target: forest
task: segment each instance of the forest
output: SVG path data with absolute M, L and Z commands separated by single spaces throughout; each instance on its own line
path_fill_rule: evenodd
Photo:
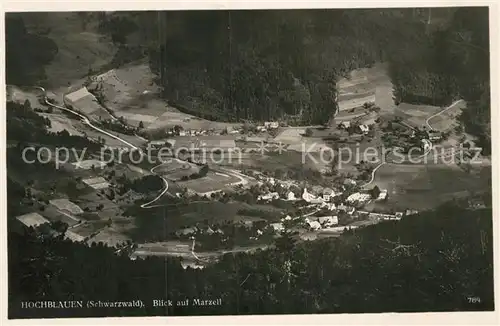
M 396 101 L 440 105 L 447 105 L 455 98 L 463 98 L 470 104 L 462 117 L 466 131 L 478 136 L 483 147 L 490 148 L 489 79 L 489 23 L 487 7 L 462 7 L 458 8 L 418 8 L 306 10 L 272 10 L 188 11 L 89 13 L 81 16 L 87 22 L 91 19 L 99 20 L 99 32 L 108 35 L 119 50 L 110 65 L 120 65 L 138 59 L 142 54 L 148 58 L 152 69 L 158 76 L 157 83 L 163 88 L 162 97 L 180 109 L 208 119 L 223 121 L 261 120 L 297 118 L 303 124 L 323 124 L 329 122 L 336 109 L 336 81 L 353 69 L 369 66 L 376 62 L 388 62 Z M 44 65 L 53 60 L 58 50 L 50 36 L 33 35 L 26 30 L 21 15 L 8 15 L 6 21 L 6 40 L 7 82 L 20 85 L 30 85 L 44 81 Z M 138 34 L 142 44 L 138 45 L 128 41 L 128 37 Z
M 248 314 L 303 313 L 351 313 L 494 310 L 493 287 L 492 209 L 467 210 L 456 203 L 449 203 L 435 210 L 395 222 L 387 222 L 355 231 L 348 231 L 339 238 L 300 243 L 294 243 L 291 236 L 286 234 L 278 241 L 275 248 L 252 254 L 227 254 L 218 262 L 202 270 L 182 268 L 178 259 L 155 257 L 131 260 L 125 255 L 115 255 L 115 249 L 99 245 L 88 246 L 70 242 L 59 237 L 48 237 L 32 229 L 25 229 L 9 233 L 9 318 L 172 315 Z M 20 300 L 99 300 L 106 301 L 143 300 L 145 308 L 60 309 L 20 309 Z M 177 307 L 161 308 L 152 306 L 152 299 L 183 300 L 188 298 L 222 299 L 222 305 L 209 307 Z M 479 297 L 481 302 L 469 303 L 469 297 Z

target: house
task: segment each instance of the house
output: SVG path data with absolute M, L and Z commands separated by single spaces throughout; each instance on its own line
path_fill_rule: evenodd
M 361 133 L 366 134 L 369 132 L 369 127 L 363 124 L 360 124 L 358 127 L 361 132 Z
M 306 218 L 305 221 L 306 224 L 308 224 L 309 228 L 313 230 L 317 230 L 321 229 L 321 224 L 317 221 L 313 221 L 308 218 Z
M 284 231 L 285 229 L 282 223 L 272 223 L 271 225 L 270 223 L 270 228 L 271 226 L 274 230 L 274 231 L 279 233 L 280 232 Z
M 287 196 L 287 200 L 292 201 L 296 200 L 295 194 L 291 191 L 289 192 L 288 192 Z
M 264 122 L 264 127 L 270 129 L 275 129 L 279 127 L 279 123 L 277 122 Z
M 315 196 L 311 194 L 307 191 L 307 188 L 304 188 L 304 191 L 302 195 L 303 200 L 304 200 L 309 203 L 314 204 L 319 204 L 323 202 L 323 200 L 322 198 L 318 198 Z
M 388 192 L 385 188 L 384 190 L 382 190 L 376 200 L 378 201 L 382 201 L 387 199 L 388 195 Z
M 268 201 L 272 200 L 279 199 L 279 194 L 277 192 L 274 192 L 263 195 L 260 195 L 258 198 L 258 200 L 263 200 Z
M 85 237 L 70 230 L 67 230 L 65 233 L 65 239 L 68 239 L 74 242 L 81 242 L 85 241 Z
M 339 127 L 342 129 L 349 129 L 351 125 L 351 122 L 349 121 L 344 121 L 340 123 Z
M 324 188 L 323 193 L 323 200 L 329 202 L 327 201 L 331 201 L 336 195 L 335 191 L 333 189 L 329 188 Z
M 186 131 L 182 130 L 180 131 L 179 132 L 179 136 L 186 136 Z
M 435 130 L 431 130 L 427 132 L 429 139 L 429 140 L 433 141 L 437 141 L 441 140 L 442 137 L 441 132 Z
M 323 217 L 319 217 L 318 222 L 324 227 L 328 227 L 339 224 L 338 223 L 338 216 L 321 216 Z

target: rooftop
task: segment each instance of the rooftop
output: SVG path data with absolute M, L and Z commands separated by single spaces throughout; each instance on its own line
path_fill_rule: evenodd
M 16 217 L 16 219 L 20 221 L 23 224 L 29 227 L 36 227 L 45 223 L 50 223 L 48 220 L 39 214 L 35 212 L 33 212 Z

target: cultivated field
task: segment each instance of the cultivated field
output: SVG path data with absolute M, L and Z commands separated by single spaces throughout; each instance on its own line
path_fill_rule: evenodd
M 211 192 L 229 188 L 233 185 L 240 182 L 242 180 L 237 177 L 226 173 L 222 173 L 213 171 L 209 171 L 206 176 L 202 178 L 184 181 L 177 182 L 177 185 L 181 187 L 185 187 L 194 191 L 198 193 L 209 193 Z
M 342 79 L 337 82 L 338 99 L 339 111 L 344 114 L 350 114 L 354 116 L 354 112 L 348 112 L 361 106 L 366 102 L 373 102 L 381 108 L 381 114 L 392 113 L 395 106 L 392 97 L 392 85 L 386 71 L 387 68 L 385 64 L 378 64 L 370 68 L 365 68 L 354 70 L 350 73 L 348 77 Z M 347 110 L 347 113 L 342 112 Z

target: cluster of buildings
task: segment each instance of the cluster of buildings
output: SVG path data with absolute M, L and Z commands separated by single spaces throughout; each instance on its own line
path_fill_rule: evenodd
M 376 124 L 376 119 L 372 117 L 369 118 L 364 120 L 356 123 L 352 123 L 352 121 L 348 120 L 340 122 L 341 123 L 337 126 L 341 129 L 343 129 L 347 130 L 353 128 L 354 128 L 354 131 L 365 135 L 369 133 L 371 127 Z
M 264 123 L 265 124 L 256 126 L 256 131 L 259 132 L 264 132 L 275 129 L 279 128 L 279 123 L 277 122 L 272 121 L 264 122 Z

